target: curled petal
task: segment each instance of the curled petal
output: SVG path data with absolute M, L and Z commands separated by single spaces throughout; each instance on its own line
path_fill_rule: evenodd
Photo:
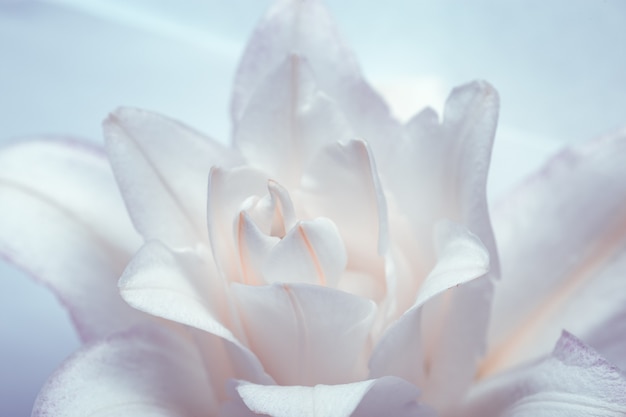
M 485 380 L 472 391 L 463 407 L 459 409 L 460 415 L 471 417 L 495 417 L 499 416 L 524 417 L 528 416 L 551 417 L 571 416 L 590 417 L 600 416 L 615 417 L 626 415 L 626 376 L 594 350 L 572 335 L 564 331 L 552 354 L 539 362 Z
M 173 332 L 157 326 L 140 326 L 125 332 L 116 334 L 94 345 L 88 345 L 68 359 L 63 365 L 47 382 L 36 401 L 33 411 L 33 417 L 80 417 L 97 415 L 104 417 L 120 416 L 201 417 L 216 411 L 217 406 L 213 391 L 205 375 L 201 357 L 195 346 L 182 337 Z
M 399 417 L 434 417 L 434 413 L 428 408 L 417 403 L 418 390 L 412 385 L 400 379 L 391 377 L 387 377 L 379 379 L 340 385 L 317 385 L 313 387 L 299 386 L 269 386 L 257 385 L 239 381 L 234 388 L 237 396 L 250 410 L 256 413 L 273 417 L 291 417 L 296 415 L 304 417 L 326 416 L 331 417 L 374 417 L 384 415 L 391 415 Z
M 263 268 L 263 274 L 267 283 L 280 282 L 302 282 L 332 287 L 336 287 L 338 281 L 346 266 L 347 259 L 345 247 L 333 222 L 325 218 L 318 218 L 314 220 L 299 222 L 269 253 Z
M 197 241 L 206 242 L 206 219 L 205 214 L 207 177 L 212 166 L 217 163 L 227 166 L 237 163 L 240 159 L 233 152 L 190 128 L 158 114 L 131 108 L 120 108 L 109 116 L 103 125 L 107 151 L 119 185 L 135 227 L 146 240 L 159 239 L 174 247 L 192 247 Z
M 561 329 L 565 328 L 575 333 L 585 340 L 601 326 L 625 311 L 626 294 L 623 290 L 626 265 L 626 165 L 623 160 L 626 153 L 626 131 L 622 130 L 591 142 L 566 149 L 511 195 L 495 212 L 494 224 L 502 256 L 504 278 L 495 294 L 490 334 L 491 350 L 483 365 L 483 375 L 546 353 L 559 336 Z
M 82 142 L 48 138 L 19 143 L 3 148 L 0 153 L 0 256 L 23 268 L 37 280 L 49 287 L 67 308 L 82 340 L 91 341 L 145 320 L 145 316 L 126 305 L 119 295 L 115 284 L 131 254 L 140 245 L 140 239 L 129 222 L 112 173 L 102 149 Z
M 356 378 L 364 371 L 358 367 L 365 352 L 366 343 L 376 309 L 375 304 L 369 300 L 324 287 L 299 284 L 289 284 L 256 287 L 234 284 L 232 288 L 241 314 L 243 325 L 247 334 L 250 347 L 258 356 L 267 372 L 280 384 L 294 384 L 313 385 L 317 383 L 335 383 Z
M 224 349 L 237 351 L 245 373 L 234 374 L 228 362 L 216 363 L 210 375 L 220 382 L 227 378 L 237 376 L 258 381 L 269 381 L 254 355 L 243 345 L 238 337 L 245 337 L 241 331 L 237 332 L 239 327 L 236 315 L 232 312 L 229 297 L 217 273 L 206 259 L 193 252 L 187 251 L 174 251 L 157 241 L 147 243 L 134 257 L 122 275 L 119 285 L 122 296 L 126 302 L 138 310 L 199 329 L 224 340 L 220 343 L 228 345 Z

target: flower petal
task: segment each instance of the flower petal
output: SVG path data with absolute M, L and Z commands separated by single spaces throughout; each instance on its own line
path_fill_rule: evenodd
M 586 339 L 587 335 L 610 318 L 625 310 L 626 294 L 623 290 L 626 267 L 626 167 L 623 157 L 626 153 L 626 130 L 565 150 L 529 181 L 520 187 L 495 213 L 494 222 L 502 256 L 504 278 L 495 294 L 490 335 L 492 349 L 483 366 L 484 375 L 534 356 L 545 354 L 558 337 L 561 329 L 566 328 Z
M 322 285 L 335 288 L 341 275 L 345 270 L 347 259 L 346 250 L 335 225 L 331 220 L 324 218 L 319 218 L 312 220 L 298 222 L 280 242 L 269 252 L 263 267 L 263 275 L 267 283 L 282 282 L 299 282 Z
M 194 346 L 173 332 L 154 326 L 134 327 L 126 332 L 116 334 L 96 344 L 87 346 L 68 359 L 64 364 L 48 381 L 36 401 L 32 417 L 76 417 L 93 416 L 110 417 L 122 415 L 172 417 L 201 417 L 215 412 L 217 406 L 211 387 L 208 383 L 199 353 Z
M 240 120 L 254 92 L 261 84 L 263 80 L 289 56 L 296 54 L 303 57 L 309 62 L 321 90 L 330 96 L 340 107 L 358 137 L 362 137 L 373 147 L 378 159 L 382 162 L 387 152 L 389 142 L 400 135 L 399 125 L 392 118 L 386 105 L 382 99 L 363 79 L 355 59 L 339 37 L 334 22 L 320 0 L 282 0 L 277 1 L 257 27 L 246 48 L 235 78 L 232 105 L 232 117 L 235 124 Z
M 128 304 L 141 311 L 199 329 L 221 338 L 229 345 L 226 349 L 238 351 L 242 373 L 232 374 L 231 364 L 223 362 L 215 365 L 211 372 L 211 377 L 221 382 L 233 376 L 259 381 L 269 381 L 255 356 L 241 343 L 239 337 L 243 337 L 237 318 L 232 309 L 231 301 L 221 280 L 204 253 L 199 254 L 189 251 L 173 251 L 158 241 L 152 241 L 144 245 L 131 261 L 121 278 L 119 283 L 121 295 Z
M 370 376 L 395 375 L 425 389 L 425 397 L 429 403 L 443 408 L 451 406 L 456 398 L 460 398 L 473 375 L 477 354 L 475 346 L 482 346 L 481 339 L 484 333 L 471 334 L 485 317 L 468 314 L 469 301 L 459 305 L 445 304 L 444 298 L 458 297 L 459 290 L 476 283 L 471 281 L 481 277 L 479 281 L 485 280 L 489 265 L 489 254 L 479 239 L 461 226 L 448 222 L 438 224 L 436 237 L 439 255 L 438 263 L 423 284 L 414 306 L 386 331 L 372 353 L 370 364 Z M 423 307 L 430 307 L 427 303 L 435 302 L 435 308 L 430 311 L 423 312 Z M 485 311 L 489 305 L 487 300 L 477 299 L 478 303 L 485 304 Z M 471 306 L 480 311 L 481 306 Z
M 352 135 L 351 131 L 339 109 L 326 95 L 319 91 L 307 61 L 295 55 L 285 57 L 284 62 L 264 80 L 254 93 L 240 120 L 236 125 L 234 136 L 235 144 L 250 164 L 266 172 L 276 181 L 286 186 L 292 186 L 298 183 L 303 169 L 307 167 L 318 149 L 329 143 L 350 139 Z
M 104 122 L 104 132 L 108 154 L 131 217 L 136 228 L 145 240 L 159 239 L 174 247 L 190 247 L 199 241 L 206 242 L 206 194 L 207 178 L 211 167 L 218 163 L 223 166 L 229 166 L 238 162 L 239 158 L 233 152 L 190 128 L 168 118 L 142 110 L 121 107 Z
M 280 384 L 292 384 L 313 385 L 319 383 L 337 383 L 355 379 L 363 372 L 360 367 L 370 329 L 375 315 L 376 307 L 372 301 L 332 289 L 302 284 L 288 284 L 256 287 L 234 284 L 232 288 L 241 314 L 243 325 L 248 337 L 250 348 L 257 354 L 265 369 Z
M 317 385 L 313 387 L 301 386 L 269 386 L 257 385 L 244 382 L 238 382 L 235 388 L 237 394 L 248 408 L 256 413 L 273 417 L 291 417 L 296 415 L 304 417 L 315 417 L 319 416 L 336 417 L 375 417 L 383 415 L 391 415 L 395 417 L 431 417 L 435 415 L 430 409 L 417 403 L 418 390 L 412 385 L 398 378 L 387 377 L 379 379 L 340 385 Z
M 615 417 L 626 415 L 626 376 L 591 348 L 567 332 L 563 332 L 551 356 L 536 363 L 486 380 L 476 387 L 460 411 L 460 415 L 471 417 L 509 416 L 514 417 L 564 417 L 569 416 L 592 417 L 598 416 Z
M 22 142 L 3 148 L 0 156 L 0 256 L 28 271 L 34 278 L 50 288 L 67 308 L 82 340 L 89 341 L 145 320 L 145 316 L 127 306 L 118 294 L 115 284 L 131 254 L 141 242 L 129 222 L 109 165 L 101 149 L 83 142 L 46 138 Z

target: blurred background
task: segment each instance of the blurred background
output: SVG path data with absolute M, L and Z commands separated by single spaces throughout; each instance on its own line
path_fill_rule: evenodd
M 501 119 L 495 145 L 489 189 L 489 199 L 493 202 L 565 144 L 586 140 L 626 125 L 626 3 L 622 0 L 540 0 L 408 1 L 326 0 L 346 41 L 352 46 L 368 79 L 389 99 L 396 117 L 405 119 L 427 104 L 440 111 L 447 95 L 453 86 L 478 78 L 490 81 L 501 95 Z M 175 117 L 226 143 L 230 133 L 228 111 L 231 80 L 246 39 L 270 1 L 266 0 L 170 0 L 0 0 L 0 145 L 6 141 L 51 134 L 101 142 L 100 124 L 109 111 L 122 104 L 150 109 Z M 79 346 L 65 312 L 47 290 L 32 283 L 25 275 L 0 261 L 0 416 L 28 416 L 39 388 L 64 358 Z

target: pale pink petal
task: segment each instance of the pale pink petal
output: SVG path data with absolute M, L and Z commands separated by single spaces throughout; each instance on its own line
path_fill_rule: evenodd
M 483 367 L 483 373 L 489 373 L 529 358 L 547 353 L 563 327 L 574 332 L 585 340 L 588 334 L 614 316 L 626 311 L 626 293 L 623 289 L 626 275 L 626 165 L 626 131 L 622 131 L 566 150 L 554 158 L 546 167 L 515 191 L 507 201 L 498 207 L 494 217 L 494 225 L 501 251 L 504 277 L 495 294 L 490 335 L 491 351 Z
M 256 358 L 241 342 L 243 335 L 236 314 L 232 309 L 232 301 L 206 253 L 187 251 L 174 251 L 157 241 L 150 241 L 134 257 L 124 272 L 119 283 L 121 295 L 128 304 L 141 311 L 199 329 L 223 339 L 220 343 L 230 345 L 222 349 L 238 351 L 247 373 L 236 376 L 261 381 L 268 380 Z M 229 364 L 224 361 L 211 369 L 211 376 L 220 381 L 234 376 Z
M 269 255 L 281 239 L 277 237 L 265 234 L 255 223 L 247 212 L 242 211 L 237 225 L 237 229 L 235 234 L 237 247 L 241 268 L 241 273 L 242 283 L 249 285 L 260 285 L 268 282 L 264 277 L 262 271 Z
M 268 178 L 262 173 L 247 167 L 228 169 L 216 168 L 211 169 L 209 177 L 207 214 L 208 230 L 213 256 L 220 272 L 226 281 L 243 282 L 243 273 L 246 263 L 246 259 L 240 259 L 241 252 L 236 242 L 244 242 L 243 236 L 236 236 L 235 233 L 239 233 L 245 230 L 242 225 L 237 223 L 243 222 L 244 218 L 240 215 L 245 206 L 246 199 L 255 198 L 260 198 L 267 194 Z
M 334 288 L 345 269 L 347 261 L 346 249 L 334 223 L 326 218 L 315 218 L 317 219 L 298 222 L 288 233 L 268 254 L 263 267 L 263 275 L 267 283 L 280 282 L 299 282 L 322 285 Z
M 318 90 L 314 77 L 305 59 L 294 55 L 286 56 L 281 64 L 265 78 L 252 96 L 239 121 L 235 126 L 234 139 L 236 145 L 251 165 L 268 173 L 271 178 L 287 186 L 296 185 L 299 181 L 302 171 L 321 147 L 332 142 L 350 139 L 352 134 L 340 110 L 327 96 Z
M 159 239 L 175 247 L 190 247 L 199 241 L 206 242 L 206 190 L 210 168 L 214 165 L 229 166 L 239 161 L 239 157 L 232 151 L 188 127 L 158 114 L 131 108 L 120 108 L 103 123 L 107 151 L 115 172 L 116 177 L 135 227 L 146 240 Z
M 288 284 L 256 287 L 234 284 L 233 289 L 251 350 L 255 352 L 263 364 L 266 371 L 280 384 L 294 384 L 313 385 L 319 383 L 336 383 L 354 380 L 364 373 L 365 369 L 360 369 L 370 328 L 375 315 L 376 307 L 372 301 L 332 289 L 302 284 Z
M 376 257 L 386 253 L 388 242 L 387 209 L 384 195 L 380 183 L 374 160 L 368 147 L 364 142 L 355 140 L 344 143 L 336 143 L 323 149 L 306 172 L 302 180 L 300 197 L 303 203 L 303 209 L 312 217 L 324 216 L 332 219 L 337 226 L 348 251 L 348 264 L 352 262 L 361 266 L 369 272 L 374 272 L 382 266 L 382 257 Z
M 552 354 L 547 358 L 535 363 L 486 380 L 477 386 L 469 396 L 467 402 L 459 411 L 458 415 L 466 417 L 567 417 L 571 416 L 584 417 L 617 417 L 626 415 L 626 376 L 594 350 L 567 332 L 563 332 Z
M 110 417 L 116 416 L 203 417 L 216 412 L 217 406 L 212 388 L 207 379 L 199 352 L 195 346 L 176 333 L 154 326 L 134 327 L 126 332 L 116 334 L 94 345 L 88 345 L 68 359 L 63 365 L 46 383 L 34 406 L 33 417 L 82 417 L 89 416 Z
M 489 269 L 489 254 L 478 238 L 459 225 L 448 222 L 438 224 L 436 235 L 438 262 L 423 284 L 413 307 L 388 329 L 375 348 L 370 360 L 370 376 L 375 377 L 390 375 L 401 377 L 423 388 L 428 402 L 442 408 L 451 406 L 466 387 L 473 375 L 477 354 L 475 346 L 482 346 L 480 339 L 484 334 L 470 334 L 484 317 L 460 316 L 457 307 L 446 303 L 444 299 L 456 296 L 461 289 L 473 284 L 469 282 L 485 275 Z M 431 307 L 426 317 L 431 320 L 424 320 L 423 307 Z M 488 305 L 487 300 L 478 300 Z
M 421 405 L 417 402 L 418 392 L 416 387 L 400 379 L 391 377 L 339 385 L 293 386 L 268 386 L 251 384 L 246 382 L 240 382 L 235 386 L 236 394 L 249 409 L 256 413 L 273 417 L 291 417 L 295 416 L 308 417 L 377 417 L 381 416 L 408 417 L 435 417 L 434 412 L 427 407 Z M 226 417 L 234 417 L 235 414 L 224 413 Z
M 140 239 L 130 224 L 109 165 L 101 148 L 78 141 L 47 138 L 17 143 L 3 148 L 0 153 L 0 256 L 23 268 L 34 278 L 50 288 L 67 308 L 82 340 L 87 341 L 103 337 L 110 333 L 145 320 L 145 316 L 126 305 L 120 297 L 115 284 L 131 254 L 140 245 Z
M 255 91 L 267 76 L 272 72 L 289 56 L 295 54 L 303 57 L 309 62 L 316 80 L 321 89 L 337 102 L 357 135 L 370 143 L 379 159 L 385 159 L 390 143 L 400 135 L 400 129 L 396 121 L 391 118 L 388 108 L 381 98 L 363 79 L 355 59 L 338 35 L 335 24 L 320 0 L 282 0 L 277 1 L 257 27 L 248 44 L 236 75 L 232 103 L 232 116 L 235 124 L 239 122 Z

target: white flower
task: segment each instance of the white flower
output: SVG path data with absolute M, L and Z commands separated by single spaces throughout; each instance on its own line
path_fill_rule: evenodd
M 564 328 L 576 333 L 624 370 L 625 356 L 623 269 L 625 165 L 613 155 L 625 152 L 624 133 L 565 153 L 501 207 L 495 221 L 503 262 L 503 280 L 498 282 L 499 264 L 487 209 L 485 187 L 498 110 L 498 93 L 486 82 L 473 82 L 452 91 L 441 120 L 428 108 L 402 126 L 389 115 L 386 105 L 363 79 L 353 57 L 338 38 L 328 14 L 318 1 L 278 0 L 254 33 L 236 76 L 232 102 L 233 146 L 228 148 L 177 122 L 143 110 L 120 108 L 105 121 L 106 153 L 135 231 L 128 222 L 104 153 L 73 142 L 38 141 L 11 146 L 0 153 L 0 252 L 51 286 L 68 308 L 86 345 L 49 380 L 35 407 L 34 416 L 137 415 L 188 416 L 225 415 L 315 416 L 546 415 L 624 415 L 626 408 L 626 382 L 621 371 L 576 337 L 564 332 L 550 356 L 549 352 Z M 508 374 L 495 374 L 516 362 L 546 356 Z M 589 221 L 576 221 L 584 211 Z

